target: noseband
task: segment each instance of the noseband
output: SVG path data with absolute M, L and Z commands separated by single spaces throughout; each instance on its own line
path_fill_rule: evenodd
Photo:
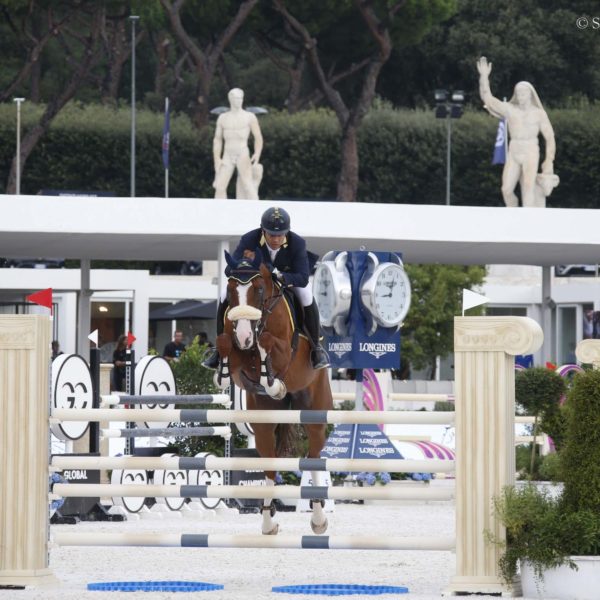
M 263 284 L 258 290 L 259 298 L 258 307 L 252 306 L 237 306 L 229 309 L 227 317 L 233 324 L 233 331 L 236 332 L 238 320 L 249 320 L 251 324 L 253 336 L 253 345 L 247 348 L 240 348 L 237 336 L 234 336 L 234 342 L 239 350 L 251 350 L 255 348 L 259 337 L 266 328 L 268 318 L 272 313 L 276 305 L 283 296 L 282 288 L 274 284 L 274 292 L 276 288 L 278 293 L 274 293 L 268 298 L 264 298 L 265 289 Z M 241 281 L 236 277 L 230 277 L 230 280 Z M 253 277 L 249 281 L 262 275 L 258 274 Z M 244 275 L 249 275 L 245 271 Z

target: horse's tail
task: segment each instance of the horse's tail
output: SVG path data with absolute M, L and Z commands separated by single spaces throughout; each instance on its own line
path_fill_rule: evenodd
M 288 455 L 289 456 L 296 456 L 297 437 L 297 427 L 293 424 L 286 424 L 280 423 L 275 427 L 276 449 L 276 455 L 279 457 Z M 286 409 L 290 409 L 292 398 L 288 392 L 282 401 L 286 405 Z

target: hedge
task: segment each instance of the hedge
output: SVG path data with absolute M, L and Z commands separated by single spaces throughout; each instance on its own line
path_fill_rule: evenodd
M 382 107 L 371 111 L 361 128 L 359 140 L 360 170 L 359 201 L 442 205 L 445 201 L 446 173 L 446 122 L 435 118 L 432 111 L 400 111 Z M 103 106 L 71 104 L 61 113 L 27 162 L 22 181 L 22 192 L 36 194 L 42 189 L 102 190 L 125 196 L 129 195 L 130 167 L 130 112 L 128 108 L 115 109 Z M 265 144 L 262 160 L 266 170 L 260 192 L 261 198 L 334 199 L 339 168 L 339 127 L 334 115 L 323 109 L 291 115 L 276 113 L 260 117 Z M 562 181 L 547 203 L 551 207 L 597 208 L 600 188 L 600 173 L 594 166 L 600 151 L 600 109 L 589 107 L 582 110 L 558 110 L 549 112 L 557 138 L 556 170 Z M 481 111 L 467 112 L 461 119 L 452 121 L 452 205 L 502 206 L 500 186 L 502 167 L 490 165 L 498 121 Z M 186 116 L 175 114 L 172 118 L 170 192 L 173 197 L 211 197 L 213 193 L 212 139 L 215 124 L 198 132 Z M 138 196 L 162 196 L 165 187 L 161 156 L 162 114 L 141 110 L 137 113 L 137 138 L 136 191 Z M 13 104 L 0 105 L 0 181 L 4 188 L 14 150 L 15 128 L 15 110 Z M 41 107 L 23 103 L 23 129 L 27 129 L 41 113 Z

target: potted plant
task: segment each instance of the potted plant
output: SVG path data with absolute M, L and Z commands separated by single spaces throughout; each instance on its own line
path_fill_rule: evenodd
M 600 587 L 600 371 L 589 371 L 575 376 L 564 410 L 565 418 L 564 434 L 559 459 L 564 488 L 562 494 L 555 498 L 531 485 L 522 489 L 506 488 L 502 496 L 495 499 L 495 511 L 507 531 L 506 542 L 496 539 L 492 541 L 503 545 L 505 549 L 500 561 L 500 569 L 507 583 L 512 581 L 520 565 L 524 596 L 546 598 L 550 597 L 562 600 L 598 600 Z

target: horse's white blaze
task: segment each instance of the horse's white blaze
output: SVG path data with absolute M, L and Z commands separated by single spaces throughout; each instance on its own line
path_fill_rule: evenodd
M 248 306 L 247 296 L 251 283 L 243 285 L 238 285 L 237 289 L 239 304 L 228 311 L 228 319 L 236 323 L 234 335 L 240 348 L 243 349 L 252 348 L 254 341 L 254 333 L 252 323 L 250 319 L 256 320 L 260 319 L 261 314 L 259 310 L 254 307 Z

